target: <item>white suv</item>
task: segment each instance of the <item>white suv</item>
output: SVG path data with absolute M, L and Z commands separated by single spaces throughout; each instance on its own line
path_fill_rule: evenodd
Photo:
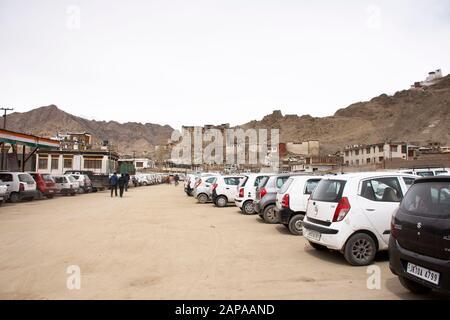
M 295 176 L 289 178 L 283 185 L 277 194 L 276 199 L 276 205 L 274 213 L 276 221 L 286 226 L 293 235 L 302 235 L 303 230 L 302 225 L 307 207 L 308 200 L 320 181 L 322 177 L 318 176 Z
M 256 198 L 256 190 L 259 184 L 263 179 L 267 178 L 272 175 L 270 174 L 257 173 L 259 174 L 251 174 L 245 175 L 238 187 L 238 194 L 235 199 L 235 203 L 238 208 L 240 208 L 243 213 L 248 214 L 254 214 L 255 212 L 253 203 Z
M 3 183 L 0 179 L 0 205 L 1 205 L 6 201 L 8 197 L 8 193 L 7 192 L 8 188 L 5 183 Z
M 308 202 L 306 216 L 303 222 L 303 234 L 313 247 L 318 250 L 327 248 L 341 251 L 349 263 L 356 266 L 367 265 L 371 263 L 375 257 L 377 251 L 388 249 L 391 218 L 411 183 L 417 176 L 405 174 L 388 172 L 372 172 L 368 173 L 355 173 L 324 177 L 320 182 Z
M 8 189 L 9 199 L 12 203 L 18 202 L 23 199 L 28 200 L 33 200 L 36 195 L 37 186 L 35 181 L 30 174 L 21 172 L 0 172 L 0 180 L 6 185 Z
M 243 176 L 235 175 L 228 175 L 226 176 L 218 176 L 215 182 L 211 186 L 211 193 L 213 202 L 216 206 L 221 207 L 225 207 L 228 203 L 233 202 L 236 197 L 238 193 L 237 187 L 239 186 L 240 182 L 243 178 Z

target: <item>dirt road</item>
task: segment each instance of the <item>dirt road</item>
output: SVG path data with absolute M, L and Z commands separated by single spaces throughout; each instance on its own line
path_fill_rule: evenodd
M 1 206 L 0 211 L 0 298 L 5 299 L 319 299 L 385 299 L 416 298 L 405 291 L 389 270 L 386 255 L 381 255 L 376 264 L 381 269 L 381 290 L 367 290 L 367 268 L 350 267 L 341 255 L 315 251 L 300 237 L 289 235 L 285 227 L 264 224 L 257 216 L 243 216 L 235 206 L 221 209 L 197 203 L 182 192 L 182 186 L 159 185 L 132 189 L 122 198 L 111 199 L 107 192 Z M 66 283 L 68 278 L 67 268 L 73 265 L 79 266 L 81 273 L 81 289 L 68 290 Z

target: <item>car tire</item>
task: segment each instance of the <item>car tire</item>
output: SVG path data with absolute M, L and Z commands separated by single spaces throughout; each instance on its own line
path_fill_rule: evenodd
M 251 215 L 255 213 L 254 207 L 253 205 L 253 201 L 251 200 L 247 200 L 247 201 L 243 203 L 242 208 L 241 208 L 243 213 L 247 215 Z
M 415 294 L 426 294 L 430 292 L 431 290 L 431 288 L 426 287 L 419 283 L 404 277 L 400 276 L 399 275 L 399 280 L 400 282 L 406 289 Z
M 207 202 L 208 200 L 208 196 L 204 193 L 202 193 L 198 195 L 197 198 L 198 202 L 203 204 Z
M 297 214 L 290 219 L 288 226 L 289 231 L 294 235 L 299 236 L 303 235 L 303 226 L 304 214 Z
M 375 257 L 377 250 L 376 244 L 374 240 L 370 235 L 363 233 L 356 233 L 348 239 L 344 249 L 344 256 L 347 261 L 353 266 L 366 266 L 372 263 Z
M 218 196 L 215 201 L 215 205 L 218 207 L 226 207 L 227 203 L 228 203 L 228 199 L 224 196 Z
M 19 193 L 15 192 L 14 192 L 10 194 L 9 198 L 12 203 L 18 203 L 20 201 L 20 197 Z
M 315 249 L 315 250 L 322 251 L 326 250 L 327 248 L 327 247 L 310 241 L 308 241 L 311 247 Z
M 267 205 L 263 212 L 263 218 L 266 223 L 272 224 L 276 224 L 277 222 L 277 220 L 275 214 L 275 205 Z

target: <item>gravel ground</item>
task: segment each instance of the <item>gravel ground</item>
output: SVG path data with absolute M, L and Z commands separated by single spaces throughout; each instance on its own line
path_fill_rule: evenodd
M 367 290 L 367 267 L 350 267 L 339 253 L 318 252 L 311 248 L 303 238 L 290 235 L 284 226 L 264 224 L 258 216 L 241 215 L 236 207 L 215 208 L 210 204 L 200 204 L 185 195 L 181 183 L 178 187 L 162 185 L 132 189 L 122 198 L 110 198 L 106 192 L 15 204 L 6 204 L 0 208 L 0 299 L 402 299 L 419 298 L 408 293 L 388 269 L 387 254 L 381 254 L 375 263 L 381 269 L 381 289 Z M 81 273 L 81 289 L 67 289 L 67 268 L 72 265 L 79 266 Z M 440 298 L 435 293 L 424 298 Z

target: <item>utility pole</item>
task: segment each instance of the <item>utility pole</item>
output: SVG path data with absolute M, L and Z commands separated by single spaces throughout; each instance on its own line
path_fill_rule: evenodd
M 0 107 L 0 110 L 4 111 L 3 119 L 4 117 L 3 125 L 3 129 L 6 129 L 6 121 L 7 111 L 11 111 L 15 110 L 12 108 L 6 108 L 2 107 L 1 109 Z

